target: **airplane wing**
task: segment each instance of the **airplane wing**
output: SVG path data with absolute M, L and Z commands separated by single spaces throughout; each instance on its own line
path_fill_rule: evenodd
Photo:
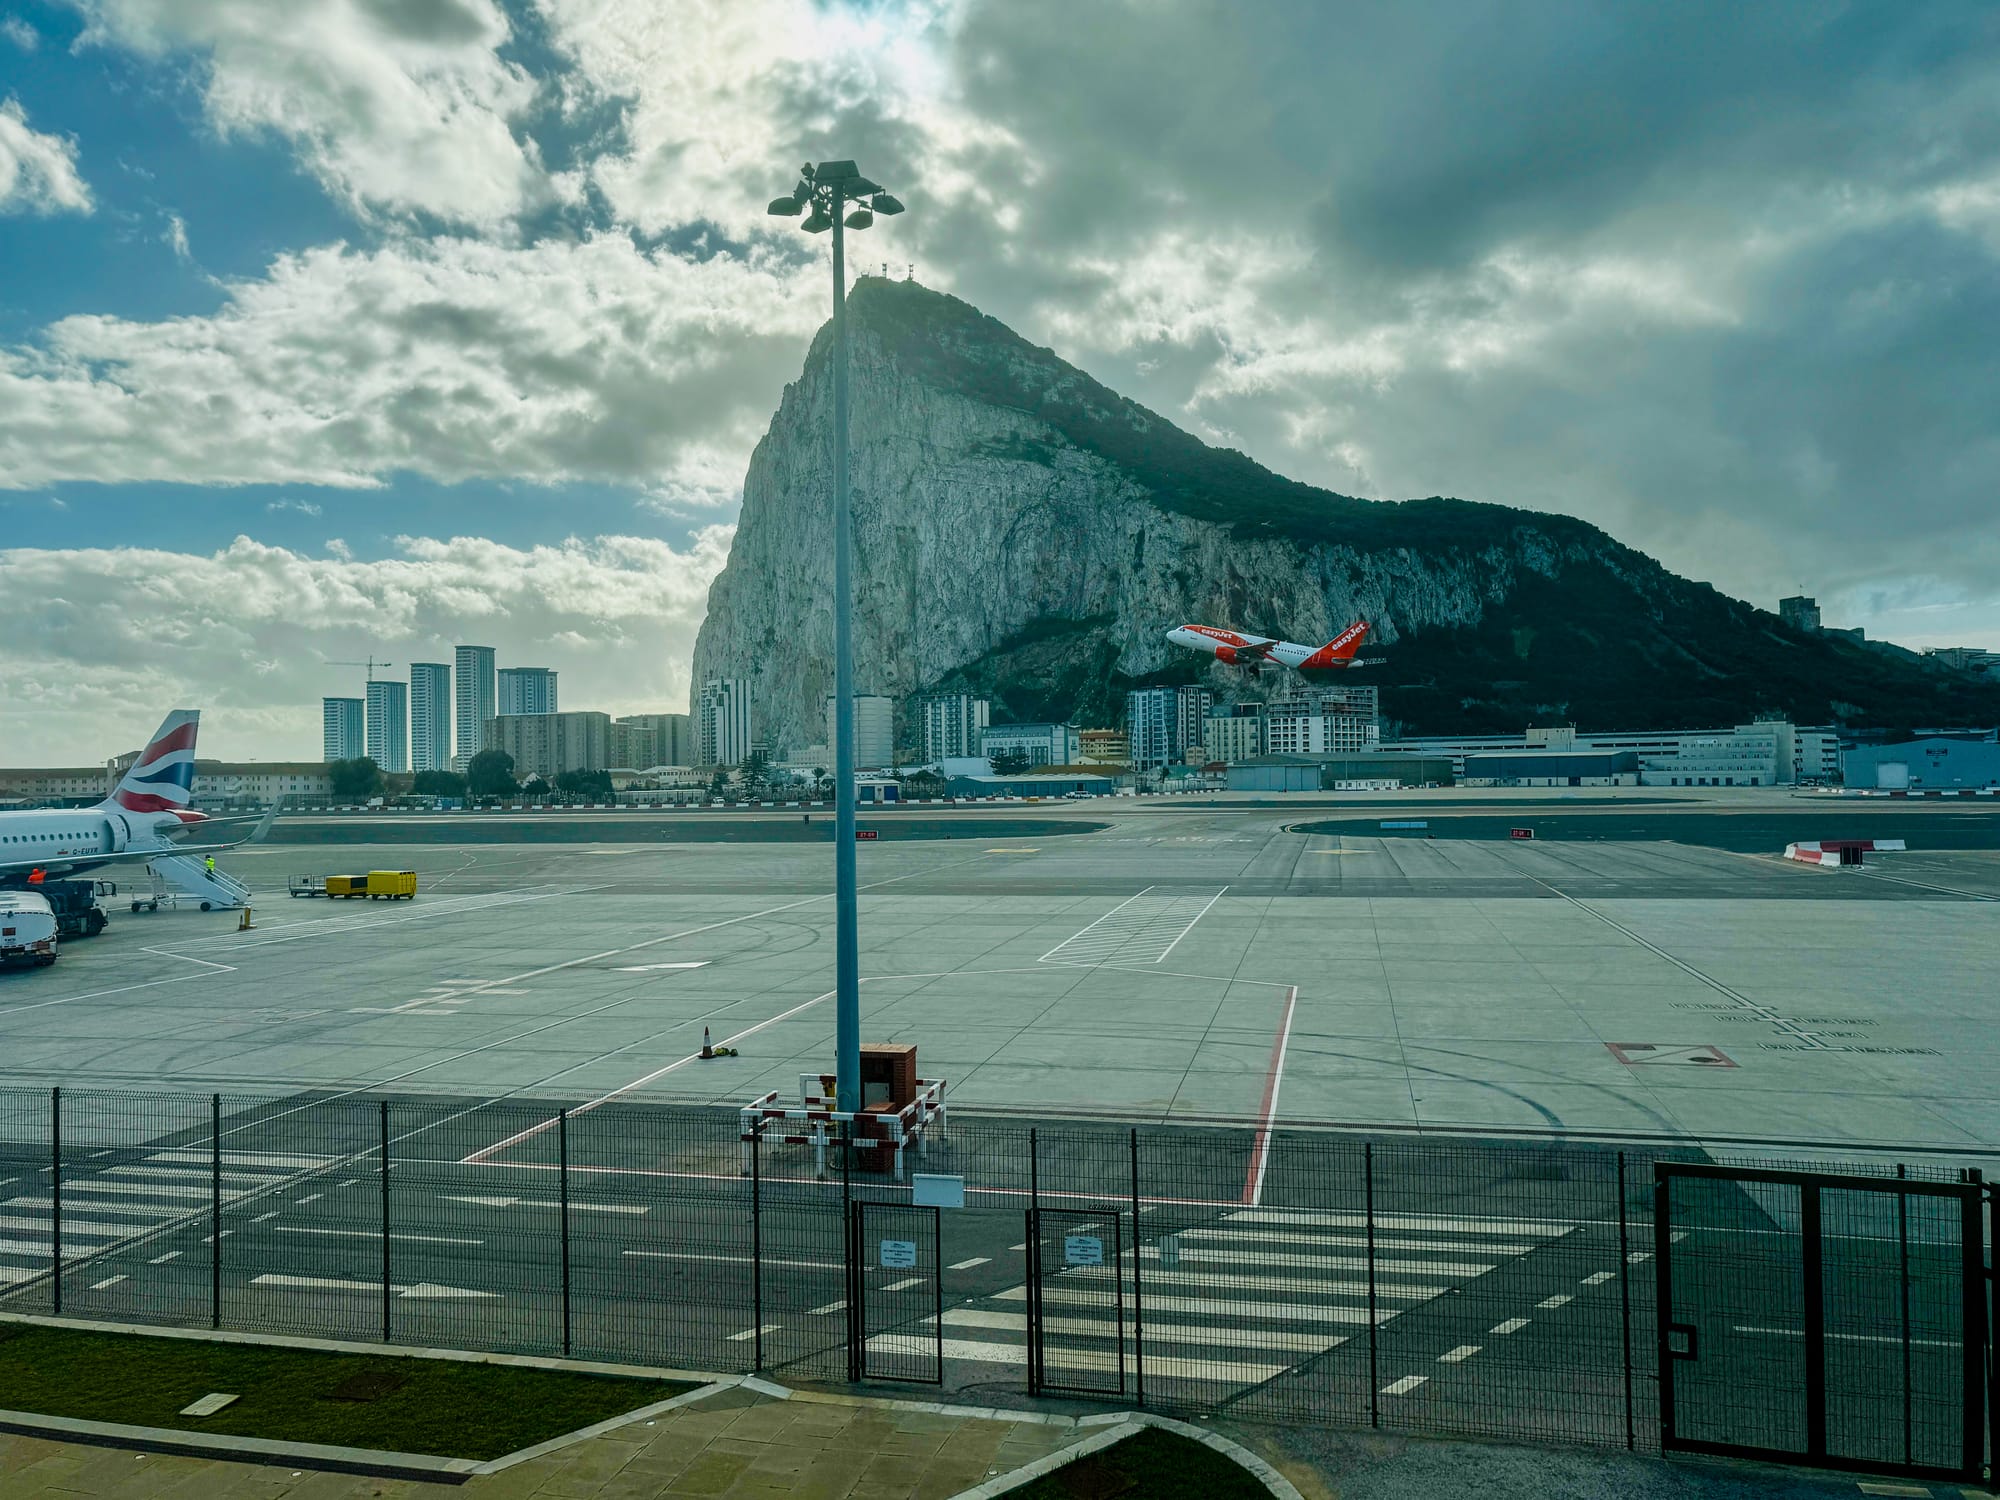
M 1234 648 L 1240 653 L 1261 659 L 1267 659 L 1271 650 L 1282 642 L 1275 638 L 1246 637 L 1242 637 L 1242 643 Z

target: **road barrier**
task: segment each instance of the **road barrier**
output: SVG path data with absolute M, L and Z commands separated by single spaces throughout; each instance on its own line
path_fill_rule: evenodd
M 1986 1184 L 1945 1155 L 1926 1164 L 1791 1162 L 1664 1139 L 1504 1138 L 966 1116 L 926 1136 L 924 1171 L 911 1182 L 864 1170 L 846 1119 L 800 1120 L 770 1099 L 744 1110 L 620 1101 L 573 1112 L 557 1100 L 300 1094 L 268 1097 L 0 1089 L 0 1311 L 785 1375 L 1074 1394 L 1173 1412 L 1565 1443 L 1729 1453 L 1978 1483 L 1986 1433 Z

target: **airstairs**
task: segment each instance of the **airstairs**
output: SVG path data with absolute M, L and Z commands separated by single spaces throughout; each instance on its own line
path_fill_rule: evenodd
M 248 905 L 251 893 L 245 884 L 219 869 L 212 872 L 205 867 L 203 860 L 192 855 L 170 855 L 153 859 L 146 867 L 153 879 L 156 903 L 163 899 L 179 902 L 194 901 L 203 909 L 237 909 Z M 173 888 L 175 895 L 169 896 L 167 887 Z

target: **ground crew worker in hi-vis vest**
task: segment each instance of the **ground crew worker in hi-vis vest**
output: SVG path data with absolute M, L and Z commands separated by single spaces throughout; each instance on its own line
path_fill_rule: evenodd
M 216 873 L 216 862 L 213 855 L 207 855 L 204 860 L 205 871 L 212 880 Z
M 28 884 L 33 885 L 41 885 L 45 879 L 45 871 L 39 867 L 32 869 L 27 878 Z

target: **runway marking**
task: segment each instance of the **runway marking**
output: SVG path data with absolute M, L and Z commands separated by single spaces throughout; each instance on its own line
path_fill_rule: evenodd
M 295 1203 L 302 1206 L 319 1200 L 324 1197 L 324 1193 L 313 1193 L 295 1200 Z
M 1254 1207 L 1259 1204 L 1270 1153 L 1271 1130 L 1278 1102 L 1290 1032 L 1296 1008 L 1298 988 L 1294 985 L 1289 987 L 1271 1055 L 1260 1113 L 1260 1124 L 1255 1138 L 1244 1187 L 1243 1202 Z
M 1459 1346 L 1438 1356 L 1439 1362 L 1454 1363 L 1462 1362 L 1478 1352 L 1482 1346 L 1468 1344 Z
M 1281 1277 L 1288 1271 L 1308 1276 L 1327 1270 L 1365 1270 L 1372 1263 L 1366 1256 L 1331 1256 L 1294 1253 L 1283 1258 L 1267 1261 L 1268 1274 Z M 1376 1268 L 1396 1274 L 1477 1277 L 1494 1270 L 1496 1266 L 1486 1263 L 1388 1259 L 1377 1256 L 1371 1261 Z M 1178 1253 L 1182 1262 L 1210 1262 L 1228 1265 L 1242 1264 L 1241 1252 L 1225 1249 L 1192 1249 L 1184 1247 Z M 1160 1252 L 1156 1246 L 1144 1246 L 1140 1252 L 1144 1258 L 1157 1258 Z
M 1038 962 L 1063 966 L 1098 967 L 1114 962 L 1156 964 L 1163 961 L 1227 890 L 1226 884 L 1205 899 L 1197 894 L 1153 895 L 1157 887 L 1151 885 L 1107 912 L 1041 956 Z
M 1430 1377 L 1421 1375 L 1410 1375 L 1401 1378 L 1382 1388 L 1381 1395 L 1398 1396 L 1414 1390 L 1426 1382 Z
M 922 1277 L 909 1277 L 881 1286 L 878 1290 L 884 1292 L 894 1292 L 906 1290 L 912 1287 L 927 1284 L 928 1278 Z
M 379 1242 L 382 1237 L 379 1230 L 354 1230 L 308 1226 L 294 1226 L 280 1225 L 275 1232 L 337 1237 L 361 1238 Z M 393 1232 L 389 1235 L 390 1241 L 468 1246 L 480 1246 L 486 1242 L 480 1239 Z
M 177 1257 L 183 1252 L 177 1250 L 167 1252 L 159 1256 L 148 1259 L 147 1265 L 160 1265 Z
M 1896 1336 L 1828 1332 L 1823 1335 L 1826 1339 L 1838 1341 L 1870 1343 L 1900 1346 L 1905 1340 Z M 1803 1329 L 1738 1325 L 1734 1325 L 1733 1332 L 1753 1335 L 1804 1338 Z M 1912 1338 L 1907 1342 L 1913 1345 L 1942 1348 L 1958 1348 L 1962 1345 L 1956 1340 Z
M 991 1257 L 973 1257 L 950 1265 L 948 1269 L 955 1271 L 962 1271 L 974 1268 L 981 1265 L 990 1263 Z
M 619 1252 L 625 1257 L 694 1261 L 749 1265 L 749 1257 L 689 1252 L 675 1252 L 626 1249 Z M 847 1270 L 846 1262 L 823 1262 L 765 1257 L 759 1263 L 768 1266 L 825 1270 Z
M 1466 1217 L 1448 1214 L 1378 1215 L 1373 1218 L 1376 1229 L 1431 1231 L 1447 1230 L 1492 1235 L 1512 1235 L 1541 1239 L 1562 1236 L 1577 1227 L 1574 1222 Z M 1357 1229 L 1368 1228 L 1368 1216 L 1359 1213 L 1292 1210 L 1244 1210 L 1228 1214 L 1228 1221 L 1233 1224 L 1292 1224 Z
M 1610 1271 L 1600 1271 L 1587 1276 L 1582 1279 L 1580 1284 L 1588 1286 L 1601 1284 L 1614 1278 L 1617 1273 Z
M 759 1334 L 777 1331 L 783 1325 L 775 1324 L 767 1324 L 726 1336 L 731 1341 L 747 1341 L 753 1339 Z
M 1572 1301 L 1573 1297 L 1569 1294 L 1555 1294 L 1535 1304 L 1540 1309 L 1553 1309 L 1558 1308 Z
M 383 1282 L 266 1273 L 252 1278 L 251 1285 L 301 1289 L 351 1290 L 380 1296 Z M 498 1299 L 499 1293 L 428 1283 L 392 1287 L 393 1294 L 400 1299 Z
M 621 966 L 616 972 L 636 973 L 675 970 L 689 970 L 707 966 L 710 961 L 704 960 L 628 966 Z
M 1347 1335 L 1321 1336 L 1262 1330 L 1217 1328 L 1205 1325 L 1147 1323 L 1143 1331 L 1146 1341 L 1228 1345 L 1239 1348 L 1314 1355 L 1327 1351 L 1347 1341 Z M 948 1326 L 1026 1332 L 1027 1315 L 960 1308 L 947 1311 L 942 1320 Z M 1119 1336 L 1115 1329 L 1096 1319 L 1054 1317 L 1038 1320 L 1047 1331 L 1076 1336 L 1114 1338 Z
M 89 1285 L 88 1290 L 95 1291 L 104 1289 L 129 1279 L 126 1274 L 117 1274 Z
M 1528 1325 L 1530 1320 L 1519 1317 L 1514 1317 L 1506 1320 L 1490 1329 L 1489 1334 L 1502 1335 L 1511 1334 Z
M 565 1206 L 560 1201 L 536 1200 L 505 1197 L 447 1195 L 440 1195 L 442 1201 L 503 1209 L 517 1207 L 544 1209 L 560 1209 Z M 570 1212 L 595 1212 L 634 1215 L 645 1215 L 649 1209 L 643 1205 L 584 1203 L 571 1201 L 567 1206 Z
M 847 1304 L 844 1298 L 807 1311 L 809 1316 L 819 1316 L 828 1315 L 843 1310 Z
M 1256 1385 L 1280 1375 L 1286 1366 L 1256 1363 L 1182 1360 L 1169 1355 L 1148 1358 L 1147 1369 L 1163 1374 L 1177 1373 L 1175 1367 L 1187 1365 L 1189 1374 Z M 942 1340 L 944 1358 L 974 1363 L 1026 1365 L 1027 1352 L 1024 1344 L 998 1343 L 947 1338 Z M 1120 1356 L 1110 1351 L 1045 1349 L 1041 1361 L 1047 1366 L 1086 1371 L 1112 1371 L 1119 1368 Z M 867 1340 L 870 1352 L 931 1356 L 939 1342 L 927 1334 L 879 1334 Z
M 1369 1322 L 1367 1306 L 1288 1304 L 1225 1298 L 1156 1296 L 1149 1290 L 1145 1297 L 1146 1313 L 1177 1313 L 1208 1318 L 1281 1318 L 1287 1323 L 1327 1323 L 1359 1325 Z M 1103 1290 L 1059 1285 L 1046 1287 L 1040 1296 L 1043 1303 L 1061 1303 L 1103 1309 L 1105 1298 Z M 1027 1287 L 1017 1286 L 992 1294 L 992 1300 L 1026 1301 Z M 1387 1323 L 1399 1314 L 1396 1310 L 1377 1309 L 1374 1318 L 1377 1325 Z M 1428 1288 L 1423 1295 L 1430 1297 L 1435 1292 Z M 1365 1297 L 1365 1282 L 1358 1286 Z M 1149 1287 L 1157 1277 L 1147 1277 Z

